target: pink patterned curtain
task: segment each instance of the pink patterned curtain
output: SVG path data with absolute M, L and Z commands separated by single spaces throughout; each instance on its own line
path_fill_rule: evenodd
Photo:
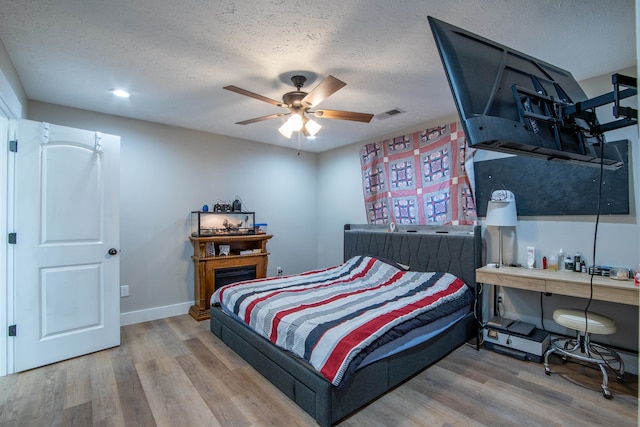
M 365 145 L 361 151 L 361 158 L 364 198 L 369 224 L 387 224 L 393 222 L 397 224 L 443 225 L 459 225 L 472 224 L 478 219 L 471 185 L 465 169 L 465 162 L 472 154 L 467 146 L 465 136 L 459 122 L 446 125 Z

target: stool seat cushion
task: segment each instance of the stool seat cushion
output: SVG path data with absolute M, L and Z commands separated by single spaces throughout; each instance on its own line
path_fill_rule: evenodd
M 554 310 L 553 318 L 556 323 L 568 328 L 580 331 L 585 332 L 585 314 L 583 310 L 563 309 Z M 616 332 L 616 326 L 614 321 L 607 317 L 591 312 L 587 313 L 586 331 L 589 333 L 607 335 L 612 334 Z

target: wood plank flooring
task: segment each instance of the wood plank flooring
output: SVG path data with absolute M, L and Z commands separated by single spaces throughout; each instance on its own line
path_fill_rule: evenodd
M 118 347 L 25 372 L 0 378 L 0 426 L 247 426 L 315 426 L 315 422 L 213 335 L 208 331 L 208 321 L 198 322 L 185 315 L 122 327 L 122 344 Z M 537 426 L 637 426 L 638 400 L 637 376 L 627 375 L 622 385 L 613 379 L 609 383 L 615 399 L 605 400 L 600 392 L 600 371 L 574 363 L 561 364 L 560 359 L 553 359 L 554 374 L 547 377 L 541 364 L 524 362 L 483 349 L 479 352 L 468 346 L 463 346 L 438 363 L 341 422 L 339 427 L 382 426 L 494 426 L 520 425 Z

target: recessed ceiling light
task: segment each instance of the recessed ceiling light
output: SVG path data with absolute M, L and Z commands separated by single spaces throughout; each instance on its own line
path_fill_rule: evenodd
M 131 93 L 125 90 L 119 89 L 111 89 L 112 94 L 119 97 L 126 98 L 131 97 Z

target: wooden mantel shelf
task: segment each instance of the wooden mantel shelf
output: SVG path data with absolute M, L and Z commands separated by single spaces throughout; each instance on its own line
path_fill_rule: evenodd
M 217 269 L 224 269 L 255 266 L 256 278 L 262 278 L 266 277 L 269 253 L 266 248 L 267 241 L 274 236 L 267 234 L 257 234 L 253 235 L 227 235 L 203 237 L 190 236 L 189 239 L 193 245 L 194 253 L 192 257 L 194 264 L 194 305 L 189 309 L 189 314 L 197 320 L 204 320 L 209 319 L 210 303 L 211 296 L 216 289 L 215 274 Z M 211 255 L 206 249 L 213 242 L 217 254 L 221 244 L 230 245 L 230 255 Z M 252 250 L 253 253 L 241 255 L 239 251 Z

